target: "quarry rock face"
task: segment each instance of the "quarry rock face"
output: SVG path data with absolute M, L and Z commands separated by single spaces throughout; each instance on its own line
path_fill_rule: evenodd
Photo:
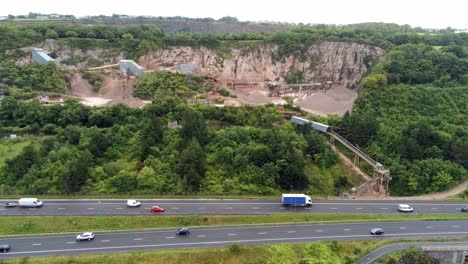
M 346 42 L 319 42 L 309 48 L 305 54 L 295 54 L 286 56 L 278 60 L 273 59 L 278 50 L 277 45 L 261 45 L 254 47 L 233 48 L 229 55 L 222 56 L 215 51 L 204 47 L 197 48 L 191 47 L 171 47 L 153 52 L 140 57 L 138 63 L 146 69 L 154 69 L 160 67 L 169 67 L 181 64 L 195 64 L 199 73 L 219 77 L 224 80 L 262 81 L 266 80 L 284 83 L 284 76 L 295 70 L 303 71 L 304 77 L 304 83 L 332 81 L 334 85 L 349 88 L 355 88 L 370 65 L 382 59 L 384 55 L 384 50 L 380 48 L 361 44 Z

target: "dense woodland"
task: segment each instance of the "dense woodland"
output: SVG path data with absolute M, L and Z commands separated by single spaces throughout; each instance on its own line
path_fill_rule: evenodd
M 144 98 L 155 98 L 152 104 L 142 109 L 131 109 L 122 105 L 97 109 L 84 106 L 71 98 L 62 105 L 43 106 L 31 98 L 39 91 L 58 93 L 65 91 L 68 85 L 67 73 L 52 65 L 14 64 L 25 52 L 20 48 L 49 39 L 56 39 L 74 48 L 85 50 L 98 47 L 125 52 L 129 59 L 163 47 L 174 45 L 207 46 L 223 54 L 233 45 L 277 44 L 279 48 L 273 58 L 280 60 L 287 55 L 296 55 L 299 59 L 311 45 L 322 40 L 349 41 L 384 47 L 387 51 L 385 60 L 377 65 L 367 62 L 372 69 L 359 85 L 359 97 L 352 112 L 339 119 L 322 120 L 331 124 L 342 135 L 391 169 L 391 193 L 398 195 L 410 195 L 444 190 L 467 178 L 468 122 L 468 34 L 448 32 L 426 34 L 408 27 L 389 24 L 366 24 L 343 27 L 321 26 L 296 26 L 285 32 L 206 35 L 189 33 L 169 34 L 154 26 L 95 26 L 39 24 L 22 26 L 0 25 L 0 88 L 7 96 L 0 102 L 0 126 L 4 132 L 31 133 L 42 137 L 41 143 L 24 148 L 18 156 L 8 160 L 0 169 L 1 193 L 55 194 L 100 192 L 105 193 L 138 192 L 143 193 L 178 193 L 199 192 L 221 194 L 273 194 L 293 188 L 313 193 L 334 194 L 336 189 L 345 190 L 355 184 L 336 169 L 338 158 L 325 143 L 326 139 L 309 128 L 295 128 L 283 119 L 274 106 L 216 108 L 202 105 L 187 105 L 187 97 L 210 89 L 205 80 L 166 73 L 147 74 L 140 78 L 134 91 L 135 95 Z M 290 82 L 300 79 L 302 72 L 291 72 L 288 76 Z M 167 128 L 167 121 L 179 121 L 181 128 Z

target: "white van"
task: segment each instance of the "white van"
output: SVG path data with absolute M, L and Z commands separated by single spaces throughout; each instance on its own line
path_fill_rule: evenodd
M 19 207 L 41 207 L 43 206 L 43 202 L 40 200 L 36 198 L 20 198 L 18 202 Z

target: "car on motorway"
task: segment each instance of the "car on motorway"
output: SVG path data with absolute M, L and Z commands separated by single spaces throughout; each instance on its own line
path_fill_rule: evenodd
M 370 230 L 370 234 L 373 235 L 384 235 L 384 230 L 381 228 L 373 228 Z
M 87 241 L 93 240 L 95 236 L 94 233 L 90 232 L 86 232 L 82 233 L 78 235 L 77 234 L 76 240 L 78 241 L 89 240 Z
M 185 227 L 183 227 L 179 229 L 176 233 L 177 236 L 186 235 L 184 236 L 189 235 L 190 235 L 190 233 L 189 228 Z
M 401 212 L 413 212 L 414 209 L 410 206 L 407 204 L 399 204 L 398 207 L 398 211 Z
M 10 245 L 8 244 L 0 244 L 0 252 L 6 252 L 10 251 Z
M 155 213 L 164 212 L 165 210 L 164 208 L 157 206 L 152 206 L 150 210 Z
M 7 202 L 6 204 L 5 202 L 5 207 L 10 208 L 19 206 L 18 205 L 18 204 L 13 202 Z
M 139 207 L 141 206 L 141 202 L 140 202 L 136 200 L 127 200 L 127 207 Z
M 464 206 L 466 207 L 461 208 L 461 212 L 468 212 L 468 206 Z

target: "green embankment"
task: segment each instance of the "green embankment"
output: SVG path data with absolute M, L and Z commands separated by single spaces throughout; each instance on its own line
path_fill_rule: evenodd
M 160 228 L 176 228 L 182 226 L 212 226 L 277 224 L 294 223 L 316 223 L 351 222 L 380 221 L 430 220 L 462 220 L 467 219 L 467 214 L 458 214 L 284 214 L 262 215 L 232 215 L 200 216 L 170 216 L 158 215 L 136 216 L 4 216 L 0 222 L 0 235 L 40 234 L 45 233 L 74 232 L 79 232 L 85 230 L 99 231 L 122 230 L 130 230 Z

